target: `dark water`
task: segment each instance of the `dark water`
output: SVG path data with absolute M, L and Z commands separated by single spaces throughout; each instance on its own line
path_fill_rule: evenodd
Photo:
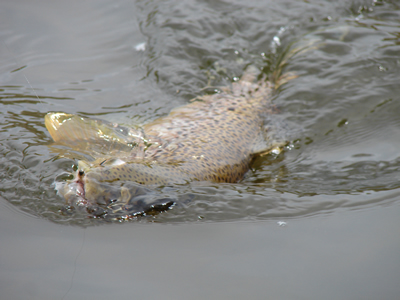
M 19 1 L 0 4 L 0 235 L 0 292 L 5 298 L 56 299 L 108 299 L 116 296 L 137 295 L 145 298 L 190 299 L 204 298 L 309 299 L 396 299 L 400 291 L 396 280 L 400 274 L 399 256 L 400 134 L 400 5 L 397 1 L 107 1 Z M 270 75 L 282 55 L 290 49 L 311 44 L 315 47 L 288 60 L 285 70 L 299 76 L 280 88 L 274 96 L 274 103 L 281 112 L 277 118 L 285 122 L 290 143 L 282 154 L 258 159 L 246 178 L 238 184 L 204 184 L 157 192 L 182 196 L 194 196 L 193 200 L 155 217 L 121 225 L 105 224 L 82 216 L 61 214 L 63 202 L 54 191 L 54 180 L 75 167 L 77 161 L 57 156 L 49 147 L 52 142 L 44 126 L 43 117 L 48 111 L 62 111 L 100 118 L 126 125 L 141 124 L 167 114 L 171 109 L 213 89 L 202 89 L 208 85 L 227 86 L 251 64 Z M 90 225 L 86 229 L 66 225 Z M 286 222 L 287 226 L 279 226 L 277 222 Z

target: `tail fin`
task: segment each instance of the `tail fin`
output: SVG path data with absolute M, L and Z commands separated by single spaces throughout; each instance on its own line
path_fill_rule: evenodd
M 128 151 L 132 149 L 132 144 L 137 136 L 133 135 L 131 130 L 115 124 L 100 120 L 82 117 L 76 115 L 63 113 L 48 113 L 45 117 L 45 125 L 48 131 L 55 142 L 66 145 L 74 149 L 86 152 L 90 149 L 92 149 L 88 152 L 109 154 L 110 151 L 115 150 L 123 150 Z M 90 147 L 86 146 L 90 143 Z

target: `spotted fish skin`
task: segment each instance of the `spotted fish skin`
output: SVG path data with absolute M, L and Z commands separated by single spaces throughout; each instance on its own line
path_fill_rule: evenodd
M 118 181 L 131 181 L 146 185 L 159 185 L 182 184 L 192 181 L 226 182 L 233 183 L 239 181 L 248 170 L 251 161 L 257 154 L 266 153 L 282 144 L 270 140 L 264 125 L 265 115 L 271 112 L 270 98 L 274 88 L 270 82 L 264 79 L 255 82 L 255 71 L 247 71 L 240 81 L 233 83 L 231 89 L 226 89 L 216 94 L 199 97 L 188 104 L 174 109 L 169 114 L 143 126 L 139 129 L 128 129 L 128 133 L 120 134 L 117 125 L 105 125 L 99 121 L 62 113 L 48 113 L 45 118 L 45 124 L 54 140 L 72 146 L 85 144 L 86 149 L 90 149 L 91 141 L 93 145 L 109 142 L 108 151 L 93 150 L 91 155 L 96 159 L 92 162 L 80 161 L 75 179 L 66 184 L 60 192 L 66 199 L 71 198 L 85 205 L 98 202 L 98 198 L 111 198 L 116 196 L 106 196 L 107 190 L 100 187 L 100 183 L 110 183 Z M 119 200 L 130 197 L 122 192 L 118 196 Z

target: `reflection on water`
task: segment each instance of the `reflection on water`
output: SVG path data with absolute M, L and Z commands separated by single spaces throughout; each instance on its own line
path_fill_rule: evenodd
M 317 40 L 322 41 L 313 49 L 299 54 L 288 62 L 285 70 L 296 73 L 298 77 L 280 88 L 273 99 L 281 113 L 279 117 L 288 124 L 288 135 L 292 141 L 279 157 L 268 156 L 257 159 L 247 177 L 239 184 L 216 184 L 204 183 L 166 190 L 157 190 L 160 196 L 193 199 L 180 203 L 168 212 L 152 218 L 156 222 L 175 222 L 205 220 L 218 221 L 288 217 L 323 214 L 346 208 L 359 209 L 370 205 L 395 202 L 398 196 L 387 196 L 388 191 L 396 195 L 400 180 L 400 158 L 398 154 L 400 139 L 399 97 L 400 59 L 400 9 L 396 1 L 344 1 L 313 3 L 297 1 L 252 1 L 244 3 L 237 1 L 138 1 L 135 5 L 123 2 L 83 5 L 76 22 L 65 22 L 77 11 L 65 3 L 56 8 L 49 4 L 48 10 L 61 12 L 57 19 L 53 14 L 43 15 L 39 6 L 32 10 L 25 25 L 19 24 L 21 8 L 4 4 L 0 17 L 9 21 L 9 27 L 0 30 L 0 37 L 8 47 L 1 46 L 0 89 L 0 196 L 25 212 L 57 222 L 77 224 L 97 222 L 78 215 L 62 214 L 63 201 L 54 191 L 54 180 L 59 175 L 73 170 L 77 161 L 59 157 L 50 150 L 51 139 L 44 127 L 43 116 L 50 111 L 62 111 L 94 116 L 127 125 L 140 124 L 165 114 L 174 107 L 184 104 L 195 96 L 214 89 L 202 89 L 208 86 L 228 86 L 251 63 L 270 76 L 275 62 L 295 43 Z M 29 78 L 35 93 L 24 79 Z

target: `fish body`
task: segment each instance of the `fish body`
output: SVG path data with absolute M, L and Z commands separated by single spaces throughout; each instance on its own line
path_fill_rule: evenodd
M 95 159 L 90 162 L 80 160 L 74 179 L 66 183 L 59 191 L 69 202 L 83 206 L 94 205 L 98 203 L 108 203 L 115 200 L 126 202 L 132 197 L 130 190 L 121 188 L 115 193 L 110 193 L 108 186 L 116 183 L 127 182 L 135 182 L 141 185 L 150 186 L 155 185 L 159 186 L 183 184 L 193 181 L 227 182 L 232 183 L 239 181 L 248 170 L 252 159 L 257 155 L 264 154 L 281 146 L 283 143 L 271 139 L 265 121 L 266 114 L 272 113 L 270 99 L 274 88 L 270 82 L 264 79 L 255 82 L 255 71 L 247 71 L 240 81 L 233 83 L 231 89 L 225 89 L 218 93 L 197 98 L 186 105 L 173 109 L 169 114 L 139 128 L 128 128 L 103 121 L 62 113 L 48 113 L 45 118 L 45 124 L 54 141 L 65 144 L 90 154 Z

